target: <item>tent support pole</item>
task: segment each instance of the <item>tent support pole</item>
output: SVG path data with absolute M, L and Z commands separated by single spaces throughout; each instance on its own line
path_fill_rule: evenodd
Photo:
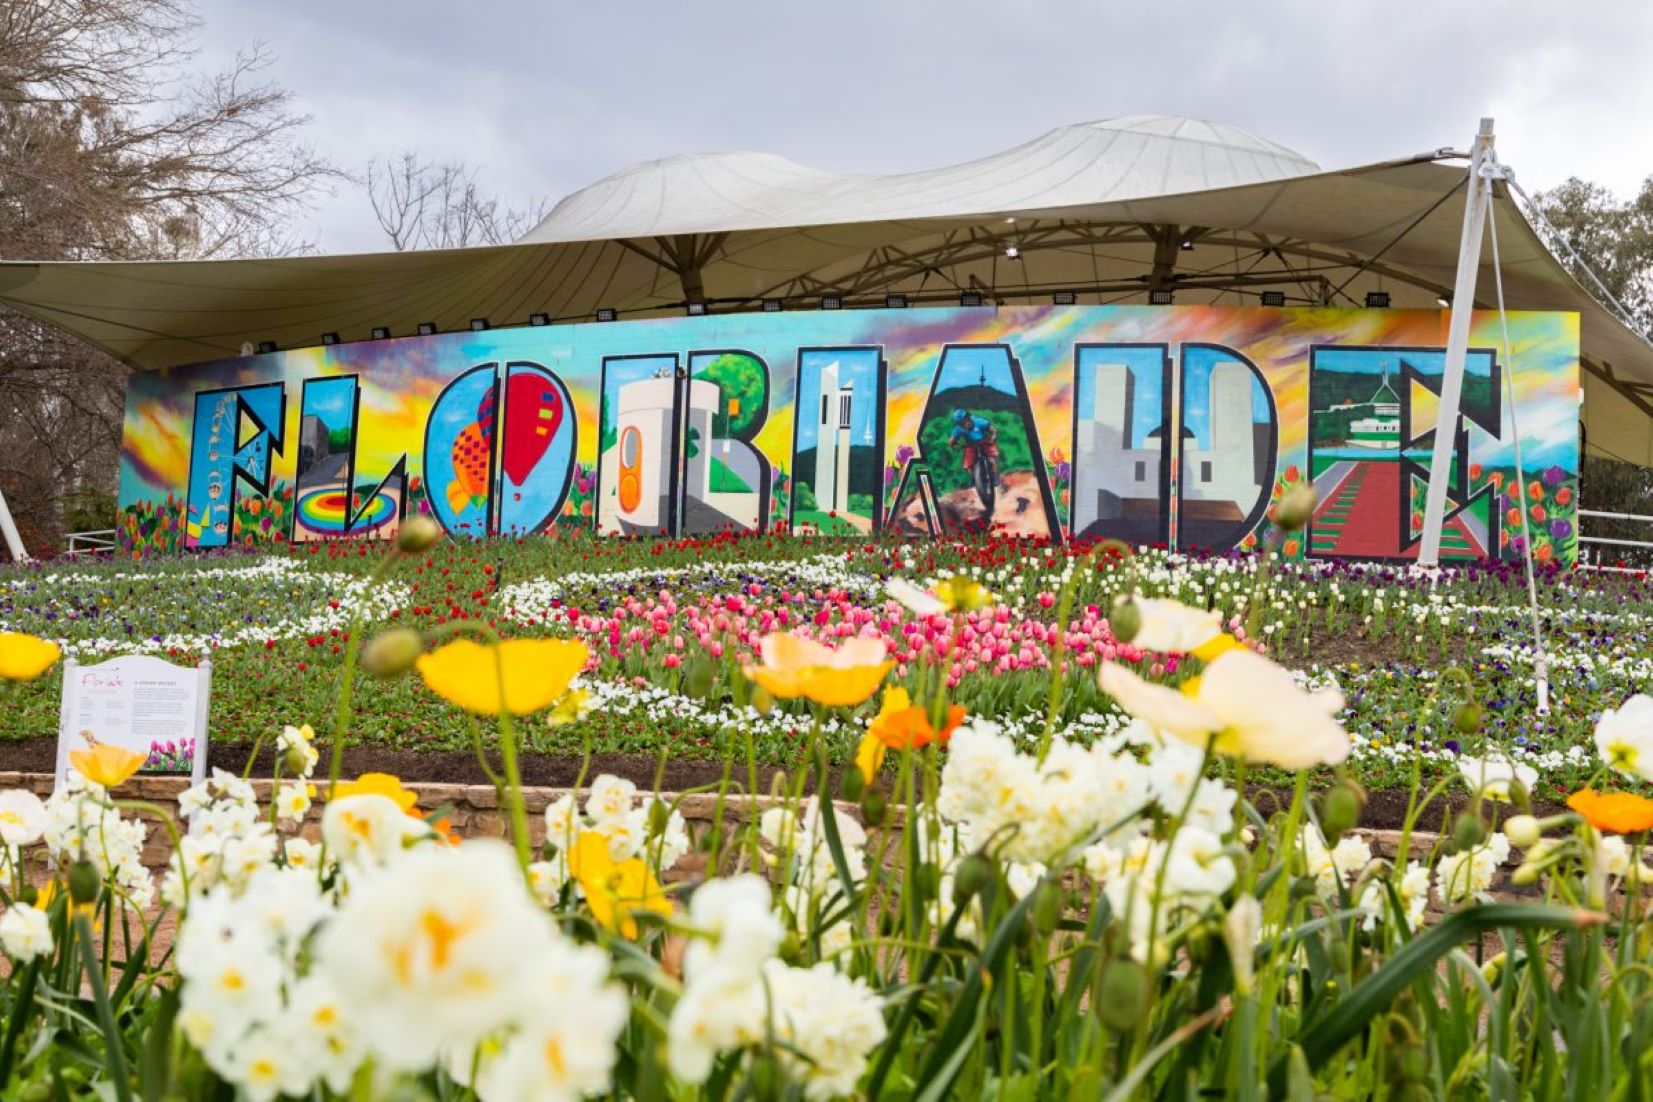
M 2 491 L 0 491 L 0 533 L 4 538 L 11 557 L 16 562 L 26 562 L 31 560 L 24 546 Z
M 1482 178 L 1482 169 L 1493 147 L 1493 119 L 1483 118 L 1471 149 L 1466 205 L 1455 285 L 1449 316 L 1448 341 L 1439 397 L 1439 407 L 1428 480 L 1422 537 L 1417 561 L 1420 566 L 1436 566 L 1438 561 L 1456 426 L 1458 422 L 1469 333 L 1484 230 L 1491 191 L 1490 181 Z

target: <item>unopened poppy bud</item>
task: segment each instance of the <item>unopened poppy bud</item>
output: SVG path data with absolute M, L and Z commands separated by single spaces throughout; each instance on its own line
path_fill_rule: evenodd
M 867 788 L 861 798 L 861 807 L 862 815 L 867 825 L 872 826 L 878 826 L 882 824 L 885 818 L 887 810 L 887 800 L 883 793 L 876 788 Z
M 420 554 L 428 550 L 443 537 L 443 529 L 436 520 L 423 514 L 417 514 L 404 520 L 397 534 L 397 549 L 405 554 Z
M 1295 532 L 1305 528 L 1312 516 L 1318 499 L 1317 493 L 1312 484 L 1304 482 L 1298 484 L 1283 496 L 1276 510 L 1276 526 L 1286 532 Z
M 1352 785 L 1345 783 L 1336 786 L 1326 793 L 1322 805 L 1321 824 L 1327 839 L 1334 844 L 1340 837 L 1357 824 L 1361 810 L 1361 797 Z
M 979 853 L 973 853 L 963 859 L 955 870 L 953 884 L 953 901 L 955 905 L 963 904 L 987 888 L 993 877 L 993 866 L 991 860 Z
M 1534 816 L 1522 814 L 1510 817 L 1504 824 L 1504 832 L 1510 843 L 1520 849 L 1529 849 L 1537 843 L 1542 835 L 1538 821 Z
M 650 837 L 658 837 L 664 833 L 670 823 L 671 810 L 665 802 L 658 799 L 651 802 L 649 813 Z
M 360 662 L 362 668 L 375 677 L 386 678 L 397 676 L 412 668 L 424 649 L 424 641 L 419 632 L 409 628 L 393 628 L 374 637 L 363 647 Z
M 1474 734 L 1480 730 L 1482 719 L 1482 709 L 1478 704 L 1471 702 L 1465 702 L 1456 708 L 1453 715 L 1453 726 L 1458 733 L 1466 735 Z
M 1125 597 L 1118 600 L 1114 605 L 1108 621 L 1110 630 L 1114 638 L 1121 643 L 1128 643 L 1135 638 L 1141 628 L 1142 620 L 1140 609 L 1131 597 Z
M 866 787 L 865 780 L 859 768 L 848 768 L 842 775 L 840 783 L 841 793 L 846 800 L 855 801 L 860 800 Z
M 761 716 L 767 716 L 772 712 L 775 703 L 773 696 L 764 688 L 759 686 L 754 689 L 750 702 L 751 707 Z
M 71 900 L 76 904 L 84 905 L 92 903 L 97 897 L 103 880 L 96 866 L 88 860 L 82 859 L 72 863 L 67 876 L 68 889 Z
M 1453 835 L 1454 844 L 1459 852 L 1470 850 L 1480 844 L 1486 837 L 1485 826 L 1477 816 L 1467 811 L 1458 816 L 1454 826 Z
M 1117 958 L 1108 963 L 1104 969 L 1098 987 L 1097 1010 L 1103 1023 L 1116 1031 L 1125 1032 L 1140 1025 L 1147 1008 L 1148 980 L 1144 967 L 1133 959 Z
M 1048 937 L 1056 928 L 1061 918 L 1063 907 L 1063 900 L 1061 888 L 1054 881 L 1046 880 L 1041 882 L 1036 891 L 1032 910 L 1036 930 L 1043 936 Z
M 706 697 L 711 691 L 714 678 L 714 671 L 711 663 L 704 661 L 696 661 L 689 666 L 685 680 L 685 689 L 688 695 L 697 699 Z

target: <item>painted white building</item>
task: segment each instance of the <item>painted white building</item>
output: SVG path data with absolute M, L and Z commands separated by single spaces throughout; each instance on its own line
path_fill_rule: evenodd
M 1158 500 L 1161 453 L 1160 448 L 1134 449 L 1129 446 L 1134 415 L 1135 377 L 1127 364 L 1097 364 L 1092 371 L 1092 417 L 1078 421 L 1072 502 L 1074 531 L 1082 532 L 1096 521 L 1119 518 L 1124 501 L 1135 499 Z
M 812 487 L 819 510 L 846 516 L 849 512 L 849 497 L 852 413 L 854 408 L 854 385 L 852 380 L 840 386 L 840 363 L 835 361 L 821 369 L 814 480 Z
M 1208 393 L 1209 449 L 1197 449 L 1192 438 L 1184 439 L 1181 487 L 1183 501 L 1231 501 L 1248 509 L 1262 488 L 1257 476 L 1255 431 L 1252 411 L 1254 376 L 1244 364 L 1232 360 L 1215 364 L 1210 372 Z
M 671 376 L 637 380 L 623 385 L 617 390 L 617 442 L 611 450 L 615 475 L 616 516 L 621 525 L 648 528 L 664 528 L 670 520 L 671 500 L 670 455 L 679 383 Z M 720 392 L 714 383 L 693 380 L 687 386 L 689 401 L 686 424 L 696 442 L 695 455 L 684 458 L 684 492 L 704 500 L 710 489 L 712 427 Z

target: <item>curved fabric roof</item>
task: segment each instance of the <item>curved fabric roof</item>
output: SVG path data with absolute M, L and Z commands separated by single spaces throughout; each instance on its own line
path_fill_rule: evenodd
M 712 313 L 757 309 L 766 297 L 813 309 L 825 292 L 841 295 L 847 306 L 883 306 L 885 294 L 902 292 L 910 303 L 956 303 L 961 290 L 979 290 L 989 302 L 1047 301 L 1054 291 L 1075 291 L 1079 303 L 1145 301 L 1151 290 L 1171 291 L 1180 303 L 1256 304 L 1262 291 L 1283 291 L 1288 305 L 1362 305 L 1367 291 L 1385 290 L 1396 307 L 1433 307 L 1453 283 L 1463 211 L 1461 156 L 1448 151 L 1328 172 L 1291 150 L 1231 127 L 1169 116 L 1136 116 L 1060 128 L 1006 152 L 955 167 L 887 176 L 840 175 L 764 154 L 688 155 L 651 162 L 615 174 L 565 198 L 523 241 L 505 246 L 422 252 L 191 262 L 0 263 L 0 301 L 80 335 L 138 368 L 154 368 L 239 354 L 244 344 L 271 340 L 281 347 L 318 344 L 324 332 L 364 340 L 377 325 L 404 336 L 426 321 L 448 331 L 483 316 L 496 325 L 523 324 L 536 312 L 558 321 L 588 320 L 602 307 L 626 317 L 682 312 L 688 301 L 705 302 Z M 1625 412 L 1653 417 L 1653 347 L 1585 293 L 1543 244 L 1500 184 L 1494 208 L 1510 307 L 1580 312 L 1585 363 Z M 1491 272 L 1483 270 L 1481 304 L 1492 294 Z

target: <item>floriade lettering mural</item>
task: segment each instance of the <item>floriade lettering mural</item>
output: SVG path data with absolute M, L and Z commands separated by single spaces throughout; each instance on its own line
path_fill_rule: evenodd
M 221 547 L 269 541 L 391 537 L 411 509 L 432 514 L 452 535 L 528 535 L 559 526 L 594 526 L 600 534 L 673 536 L 760 529 L 939 537 L 981 530 L 1039 539 L 1117 539 L 1189 549 L 1253 548 L 1266 539 L 1288 556 L 1406 559 L 1418 553 L 1448 319 L 1438 311 L 1122 306 L 1031 306 L 741 314 L 461 332 L 275 352 L 134 375 L 128 389 L 120 487 L 122 544 L 134 551 Z M 1452 462 L 1443 557 L 1519 555 L 1528 535 L 1541 562 L 1575 559 L 1579 388 L 1576 314 L 1510 314 L 1511 363 L 1503 363 L 1496 315 L 1476 315 Z M 1306 532 L 1286 538 L 1271 527 L 1273 504 L 1298 481 L 1313 480 L 1320 502 Z M 1522 469 L 1515 466 L 1515 424 L 1521 431 Z

